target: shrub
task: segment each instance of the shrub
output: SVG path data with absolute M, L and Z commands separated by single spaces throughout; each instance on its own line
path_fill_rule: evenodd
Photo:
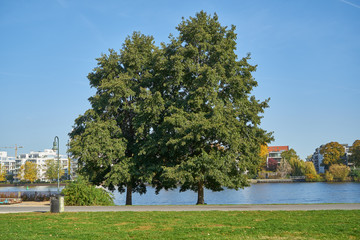
M 70 206 L 97 206 L 95 205 L 107 206 L 114 205 L 113 199 L 113 195 L 105 190 L 101 188 L 97 188 L 93 185 L 83 179 L 80 176 L 77 180 L 69 184 L 62 190 L 62 194 L 64 195 L 65 205 Z
M 316 174 L 308 173 L 310 174 L 305 174 L 305 178 L 306 182 L 317 182 L 322 181 L 322 177 L 321 179 L 320 175 Z
M 329 167 L 329 174 L 330 172 L 334 179 L 334 180 L 341 181 L 345 181 L 347 178 L 350 172 L 350 168 L 343 164 L 334 164 Z
M 332 182 L 334 179 L 333 175 L 328 171 L 326 171 L 325 176 L 325 180 L 328 182 Z
M 273 159 L 274 158 L 269 158 L 268 161 L 268 166 L 267 170 L 272 171 L 276 171 L 278 166 L 278 164 L 277 160 Z
M 353 180 L 353 181 L 358 182 L 360 182 L 360 169 L 352 169 L 349 175 Z

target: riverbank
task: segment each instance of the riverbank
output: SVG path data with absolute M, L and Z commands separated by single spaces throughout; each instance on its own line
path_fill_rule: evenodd
M 305 179 L 250 179 L 250 183 L 252 184 L 257 183 L 292 183 L 305 182 Z

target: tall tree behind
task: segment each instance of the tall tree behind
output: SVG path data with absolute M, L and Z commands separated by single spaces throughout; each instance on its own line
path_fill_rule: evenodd
M 299 157 L 296 152 L 293 148 L 289 149 L 288 151 L 284 151 L 281 153 L 281 157 L 286 160 L 288 161 L 292 158 L 300 159 L 299 158 Z
M 329 169 L 329 167 L 333 164 L 343 164 L 344 162 L 345 161 L 341 158 L 344 156 L 345 152 L 345 150 L 343 146 L 337 142 L 330 142 L 326 144 L 320 149 L 320 152 L 323 156 L 323 164 L 325 167 L 325 169 Z
M 89 98 L 92 108 L 76 120 L 74 128 L 70 135 L 72 139 L 70 146 L 70 151 L 82 164 L 82 172 L 86 175 L 96 184 L 103 184 L 113 190 L 117 187 L 120 192 L 126 191 L 126 205 L 132 205 L 132 192 L 146 193 L 146 188 L 144 183 L 150 181 L 151 173 L 146 172 L 149 168 L 142 167 L 146 159 L 142 147 L 143 141 L 150 132 L 151 116 L 146 122 L 146 114 L 151 107 L 151 113 L 157 110 L 153 103 L 157 101 L 152 98 L 151 88 L 154 71 L 152 64 L 157 50 L 153 43 L 153 38 L 136 32 L 132 36 L 127 38 L 119 54 L 111 49 L 108 55 L 103 54 L 98 60 L 98 66 L 88 76 L 91 87 L 96 88 L 97 92 L 93 97 Z
M 162 124 L 164 133 L 160 144 L 168 150 L 168 158 L 174 160 L 164 168 L 164 175 L 168 179 L 173 179 L 181 183 L 181 191 L 192 190 L 198 193 L 197 204 L 204 204 L 204 187 L 216 191 L 221 191 L 225 187 L 237 189 L 249 185 L 244 172 L 258 167 L 260 146 L 270 141 L 272 136 L 259 127 L 261 117 L 260 115 L 268 105 L 268 99 L 262 102 L 250 95 L 257 83 L 252 76 L 257 67 L 248 63 L 250 56 L 238 60 L 235 53 L 236 47 L 235 25 L 228 28 L 220 25 L 216 14 L 212 17 L 202 11 L 195 16 L 181 22 L 178 26 L 179 36 L 171 39 L 171 43 L 166 46 L 167 67 L 165 88 L 163 94 L 166 103 L 169 107 Z
M 350 158 L 350 161 L 353 162 L 356 167 L 359 167 L 360 165 L 360 140 L 356 140 L 353 144 L 350 149 L 351 154 L 352 154 Z
M 291 175 L 294 176 L 300 176 L 304 175 L 305 169 L 305 162 L 300 159 L 295 150 L 291 148 L 290 150 L 282 152 L 281 155 L 281 157 L 289 163 L 291 167 Z
M 58 162 L 53 159 L 47 159 L 45 165 L 45 177 L 49 179 L 50 181 L 54 181 L 58 176 L 58 171 L 59 173 L 59 177 L 63 176 L 64 174 L 64 169 L 60 166 L 58 170 Z

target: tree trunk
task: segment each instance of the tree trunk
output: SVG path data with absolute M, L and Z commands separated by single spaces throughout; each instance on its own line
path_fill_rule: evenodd
M 198 205 L 201 204 L 205 204 L 204 201 L 204 185 L 202 181 L 199 181 L 198 184 L 198 199 L 196 204 Z
M 127 185 L 126 196 L 126 205 L 132 205 L 132 185 L 130 183 Z

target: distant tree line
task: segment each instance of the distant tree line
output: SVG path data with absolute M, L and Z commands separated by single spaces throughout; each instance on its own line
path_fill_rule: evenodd
M 262 162 L 260 169 L 260 176 L 264 177 L 265 172 L 266 170 L 277 173 L 272 177 L 279 178 L 283 178 L 287 176 L 305 176 L 307 181 L 348 181 L 352 180 L 356 181 L 360 181 L 360 170 L 355 167 L 360 166 L 360 140 L 356 140 L 350 148 L 348 155 L 345 154 L 345 150 L 343 146 L 337 142 L 330 142 L 321 147 L 320 152 L 323 156 L 323 160 L 322 164 L 325 168 L 325 174 L 318 174 L 315 169 L 314 164 L 310 161 L 302 161 L 294 149 L 287 150 L 281 153 L 281 160 L 280 164 L 274 159 L 270 158 L 266 159 L 267 153 L 263 151 L 260 155 Z M 346 165 L 351 162 L 352 169 Z M 310 155 L 307 159 L 311 159 Z M 266 165 L 266 160 L 268 161 Z

